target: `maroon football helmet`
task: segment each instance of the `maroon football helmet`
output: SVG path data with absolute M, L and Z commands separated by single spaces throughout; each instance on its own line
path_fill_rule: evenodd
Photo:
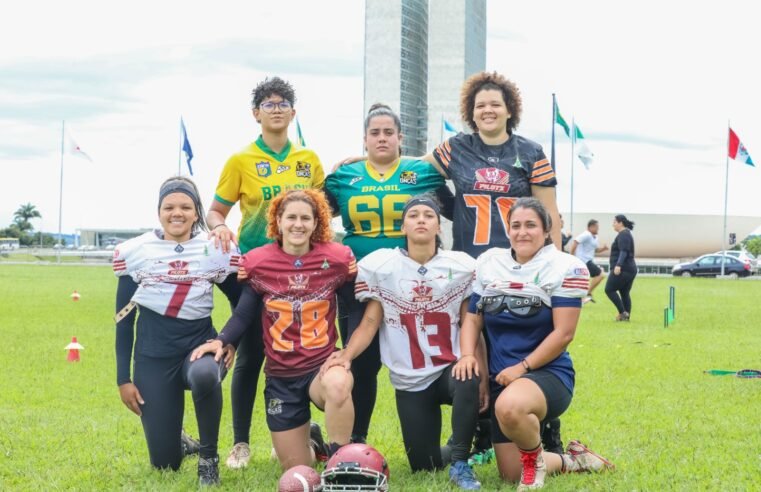
M 366 444 L 355 443 L 343 446 L 328 460 L 325 470 L 321 475 L 323 491 L 388 491 L 389 468 L 385 459 L 377 450 Z
M 322 490 L 320 475 L 315 470 L 308 466 L 304 465 L 297 465 L 285 471 L 279 481 L 278 492 L 318 492 Z

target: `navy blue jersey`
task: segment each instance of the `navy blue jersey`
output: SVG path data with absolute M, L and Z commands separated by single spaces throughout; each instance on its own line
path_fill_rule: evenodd
M 496 146 L 485 145 L 478 134 L 461 133 L 444 142 L 435 149 L 433 155 L 453 182 L 456 192 L 453 221 L 453 250 L 463 251 L 475 257 L 492 247 L 510 247 L 507 232 L 507 213 L 518 198 L 532 196 L 531 186 L 555 187 L 557 183 L 554 170 L 539 144 L 515 134 L 511 135 L 506 143 Z

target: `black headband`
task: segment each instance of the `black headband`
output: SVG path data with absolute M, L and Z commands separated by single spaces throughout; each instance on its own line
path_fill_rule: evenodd
M 158 207 L 160 210 L 162 201 L 167 195 L 178 192 L 188 195 L 193 201 L 196 209 L 200 209 L 200 200 L 195 191 L 192 185 L 184 181 L 178 180 L 172 180 L 167 182 L 161 187 L 159 195 L 159 202 Z
M 403 210 L 402 217 L 403 221 L 405 217 L 410 208 L 419 205 L 424 205 L 434 210 L 440 222 L 441 219 L 440 214 L 441 216 L 440 208 L 436 202 L 429 198 L 411 198 L 406 204 Z

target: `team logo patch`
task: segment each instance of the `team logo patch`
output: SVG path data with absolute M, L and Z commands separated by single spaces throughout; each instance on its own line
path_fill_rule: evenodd
M 321 269 L 325 270 L 329 268 L 330 266 L 327 260 L 328 259 L 324 259 L 324 261 L 321 267 Z
M 493 167 L 491 168 L 481 168 L 475 171 L 475 180 L 474 190 L 497 192 L 502 193 L 507 193 L 510 187 L 508 183 L 509 179 L 509 175 L 506 171 Z
M 362 180 L 364 178 L 360 176 L 358 176 L 353 178 L 352 178 L 349 183 L 349 187 L 350 186 Z
M 283 401 L 277 398 L 273 398 L 268 401 L 267 413 L 270 415 L 277 415 L 281 414 L 283 410 L 282 407 Z
M 572 270 L 572 274 L 575 275 L 589 275 L 589 272 L 587 268 L 576 268 Z
M 413 185 L 417 183 L 417 173 L 412 171 L 405 171 L 400 174 L 400 176 L 399 180 L 401 184 L 413 184 Z
M 495 164 L 499 162 L 499 157 L 487 157 L 487 161 L 492 164 Z
M 256 164 L 257 174 L 261 177 L 267 177 L 271 175 L 271 166 L 269 162 L 267 161 L 263 161 Z
M 296 165 L 296 173 L 297 177 L 307 178 L 311 178 L 312 174 L 311 173 L 311 164 L 306 162 L 298 161 Z
M 513 167 L 517 168 L 521 168 L 523 167 L 521 162 L 519 158 L 520 157 L 516 157 L 516 159 L 513 165 Z
M 179 260 L 169 262 L 169 266 L 168 275 L 176 276 L 180 276 L 187 275 L 189 270 L 188 269 L 188 262 Z
M 425 281 L 414 281 L 417 285 L 412 288 L 412 302 L 427 302 L 433 299 L 432 291 L 433 293 L 433 288 L 429 286 L 425 285 Z
M 281 164 L 277 166 L 276 173 L 276 174 L 280 174 L 289 170 L 290 170 L 290 166 Z
M 298 274 L 294 275 L 288 275 L 289 287 L 289 291 L 303 291 L 307 289 L 309 281 L 309 276 L 304 274 Z

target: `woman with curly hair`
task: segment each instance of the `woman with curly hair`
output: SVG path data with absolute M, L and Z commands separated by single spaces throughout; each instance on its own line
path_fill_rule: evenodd
M 311 465 L 313 460 L 310 445 L 310 402 L 324 410 L 328 440 L 328 454 L 332 454 L 341 446 L 349 443 L 354 417 L 354 408 L 351 397 L 353 382 L 352 374 L 341 366 L 320 374 L 320 367 L 336 348 L 336 289 L 356 276 L 356 261 L 349 247 L 333 242 L 333 232 L 330 227 L 331 209 L 321 191 L 307 189 L 290 191 L 275 198 L 269 208 L 267 234 L 274 242 L 249 251 L 241 259 L 238 276 L 246 285 L 233 315 L 217 338 L 198 347 L 193 354 L 194 359 L 212 351 L 219 360 L 229 344 L 235 346 L 260 310 L 265 354 L 265 394 L 268 424 L 274 449 L 284 470 L 299 464 Z

